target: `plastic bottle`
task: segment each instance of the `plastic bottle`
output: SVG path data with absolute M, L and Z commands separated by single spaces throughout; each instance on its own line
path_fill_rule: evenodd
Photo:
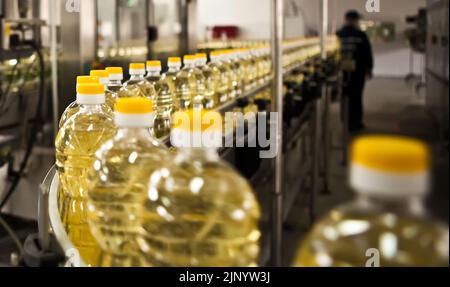
M 77 102 L 78 101 L 75 101 L 69 105 L 63 113 L 60 120 L 59 124 L 59 128 L 61 128 L 68 119 L 79 111 L 79 106 Z M 99 79 L 98 77 L 84 76 L 78 76 L 77 79 L 77 86 L 81 84 L 91 84 L 100 83 Z M 112 111 L 108 105 L 104 104 L 103 103 L 102 108 L 104 113 L 112 116 Z
M 218 101 L 216 97 L 216 92 L 218 79 L 220 79 L 220 74 L 217 69 L 215 72 L 207 63 L 207 54 L 203 53 L 197 54 L 198 67 L 202 72 L 205 79 L 205 93 L 203 107 L 210 110 L 216 108 Z
M 383 136 L 368 136 L 356 140 L 352 148 L 352 162 L 350 174 L 350 182 L 357 195 L 354 201 L 333 211 L 316 225 L 301 247 L 296 262 L 297 266 L 309 266 L 395 267 L 407 266 L 411 267 L 448 266 L 449 231 L 448 226 L 438 223 L 427 216 L 424 205 L 424 200 L 429 190 L 429 176 L 430 166 L 428 149 L 424 143 L 411 139 Z
M 118 98 L 117 93 L 112 91 L 108 89 L 108 87 L 110 83 L 109 77 L 109 73 L 105 70 L 93 70 L 90 72 L 90 76 L 98 77 L 101 84 L 103 84 L 105 87 L 106 104 L 107 104 L 113 112 L 114 108 L 117 98 Z
M 145 266 L 146 264 L 139 252 L 136 242 L 136 237 L 139 231 L 145 199 L 148 195 L 148 184 L 151 173 L 162 165 L 166 161 L 171 162 L 169 151 L 152 137 L 149 130 L 152 126 L 155 115 L 152 102 L 145 98 L 120 98 L 116 104 L 115 122 L 118 129 L 113 139 L 109 140 L 97 151 L 93 169 L 89 176 L 88 187 L 88 193 L 89 221 L 93 235 L 101 247 L 102 251 L 98 265 L 104 267 L 136 267 Z
M 217 81 L 216 92 L 217 106 L 225 103 L 229 100 L 230 92 L 230 83 L 228 70 L 226 68 L 222 63 L 222 52 L 218 51 L 213 51 L 210 55 L 211 59 L 211 63 L 208 65 L 213 72 L 216 77 L 218 77 Z
M 151 100 L 154 100 L 156 93 L 152 85 L 145 79 L 146 69 L 145 64 L 141 63 L 131 63 L 129 66 L 130 79 L 123 84 L 123 86 L 118 93 L 119 97 L 140 97 L 147 98 Z
M 122 88 L 123 74 L 123 68 L 119 67 L 109 67 L 105 69 L 108 73 L 109 77 L 109 84 L 107 85 L 107 89 L 117 94 L 120 90 Z
M 240 70 L 240 66 L 239 62 L 235 61 L 235 57 L 234 52 L 233 50 L 225 50 L 223 53 L 223 62 L 226 67 L 227 67 L 229 75 L 231 93 L 230 94 L 230 99 L 235 99 L 236 97 L 240 97 L 242 94 L 242 85 L 240 81 L 241 77 Z
M 60 180 L 60 185 L 62 196 L 60 209 L 62 221 L 70 239 L 80 253 L 81 257 L 88 266 L 95 266 L 99 253 L 99 249 L 89 229 L 87 218 L 87 176 L 93 165 L 95 158 L 95 152 L 115 134 L 115 127 L 112 117 L 103 111 L 102 106 L 105 102 L 105 90 L 103 84 L 80 84 L 77 89 L 77 103 L 81 109 L 63 125 L 56 138 L 56 164 Z
M 180 110 L 186 110 L 192 107 L 194 102 L 194 98 L 197 93 L 197 80 L 196 76 L 194 72 L 196 57 L 188 55 L 184 57 L 184 67 L 176 76 L 175 83 L 176 95 L 180 105 Z
M 260 232 L 259 228 L 260 208 L 252 189 L 246 180 L 220 159 L 216 149 L 222 144 L 222 129 L 221 116 L 217 112 L 202 110 L 193 110 L 186 112 L 180 112 L 175 115 L 171 139 L 174 146 L 179 149 L 173 162 L 166 162 L 150 176 L 150 184 L 146 200 L 141 233 L 138 240 L 140 248 L 150 266 L 203 267 L 230 267 L 253 266 L 258 265 Z
M 154 125 L 153 129 L 155 137 L 159 139 L 170 135 L 171 122 L 171 118 L 173 110 L 173 90 L 168 82 L 167 77 L 161 76 L 162 67 L 160 61 L 147 61 L 147 74 L 146 78 L 153 86 L 154 90 L 155 88 L 156 95 L 153 109 L 156 111 L 156 116 Z
M 168 60 L 168 70 L 163 76 L 171 87 L 173 98 L 172 96 L 173 106 L 173 112 L 180 110 L 180 103 L 177 96 L 177 92 L 175 84 L 176 83 L 177 75 L 180 72 L 182 64 L 181 58 L 177 57 L 169 57 Z

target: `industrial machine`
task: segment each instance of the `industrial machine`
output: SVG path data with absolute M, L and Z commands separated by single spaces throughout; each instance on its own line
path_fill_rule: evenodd
M 449 121 L 449 63 L 448 59 L 449 47 L 449 0 L 432 1 L 430 0 L 427 7 L 428 19 L 428 26 L 426 46 L 427 48 L 427 63 L 426 67 L 427 89 L 427 104 L 431 113 L 438 124 L 442 140 L 448 144 Z
M 45 55 L 42 48 L 41 29 L 45 22 L 40 19 L 40 6 L 38 1 L 21 0 L 21 1 L 1 0 L 0 6 L 0 129 L 0 212 L 4 212 L 12 196 L 16 192 L 20 181 L 24 176 L 37 139 L 45 121 L 44 108 L 46 101 L 45 87 L 46 73 Z

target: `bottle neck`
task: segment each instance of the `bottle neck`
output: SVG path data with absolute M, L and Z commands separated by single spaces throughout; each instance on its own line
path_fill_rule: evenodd
M 120 80 L 111 80 L 110 78 L 109 85 L 109 86 L 113 86 L 122 85 L 122 81 Z
M 176 73 L 180 71 L 180 68 L 179 67 L 175 67 L 171 66 L 173 67 L 169 67 L 168 72 L 171 73 Z
M 119 125 L 116 136 L 118 138 L 145 138 L 151 140 L 155 140 L 152 136 L 150 131 L 151 127 L 120 127 Z
M 180 161 L 195 161 L 212 162 L 216 162 L 220 160 L 220 157 L 217 151 L 217 149 L 213 148 L 178 148 L 177 160 Z
M 79 104 L 81 113 L 82 112 L 102 112 L 102 106 L 104 103 L 102 104 Z
M 426 209 L 423 197 L 412 196 L 414 197 L 382 197 L 374 195 L 357 195 L 357 204 L 365 210 L 375 210 L 383 212 L 387 212 L 405 216 L 417 217 L 426 216 Z
M 185 64 L 185 68 L 190 69 L 194 69 L 196 67 L 195 62 L 189 62 Z
M 140 74 L 132 74 L 134 75 L 130 75 L 130 80 L 143 80 L 145 76 L 146 75 Z
M 147 76 L 148 77 L 160 77 L 161 73 L 161 71 L 148 71 Z

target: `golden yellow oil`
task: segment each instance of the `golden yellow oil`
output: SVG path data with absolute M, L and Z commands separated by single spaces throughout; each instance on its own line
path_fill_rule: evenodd
M 133 76 L 131 79 L 124 83 L 122 88 L 119 90 L 118 95 L 119 98 L 134 97 L 140 97 L 147 98 L 153 100 L 155 99 L 156 93 L 152 85 L 143 77 L 141 77 Z
M 207 109 L 213 109 L 218 106 L 219 101 L 219 97 L 217 96 L 217 92 L 216 92 L 218 84 L 218 79 L 220 79 L 220 73 L 217 69 L 213 69 L 208 65 L 206 65 L 201 67 L 205 80 L 205 85 L 204 108 Z
M 391 213 L 384 213 L 348 212 L 339 210 L 333 212 L 318 224 L 307 238 L 300 249 L 295 262 L 296 267 L 362 267 L 369 266 L 379 260 L 380 267 L 448 267 L 448 228 L 423 219 L 406 218 L 397 216 Z M 377 252 L 372 253 L 373 249 Z
M 180 153 L 186 152 L 179 149 L 174 165 L 165 165 L 151 176 L 151 185 L 145 205 L 142 226 L 143 233 L 139 236 L 138 243 L 150 266 L 161 267 L 173 266 L 180 267 L 218 267 L 257 266 L 259 254 L 259 240 L 261 234 L 259 228 L 260 209 L 250 186 L 244 179 L 230 168 L 215 159 L 211 160 L 203 155 L 180 157 Z
M 175 80 L 174 84 L 176 93 L 176 97 L 179 104 L 179 110 L 185 110 L 191 108 L 193 104 L 193 99 L 196 94 L 197 86 L 197 80 L 195 74 L 191 68 L 184 68 L 177 74 Z
M 74 102 L 70 104 L 63 113 L 60 120 L 59 124 L 59 128 L 63 127 L 63 126 L 70 118 L 71 117 L 80 111 L 80 106 L 76 103 L 78 102 Z M 113 111 L 108 105 L 104 104 L 102 106 L 102 112 L 112 117 L 113 113 Z
M 103 144 L 113 136 L 115 128 L 112 118 L 108 115 L 103 114 L 101 108 L 97 106 L 93 106 L 86 108 L 82 106 L 79 112 L 70 118 L 59 131 L 56 140 L 56 164 L 60 179 L 61 191 L 60 207 L 61 217 L 69 238 L 78 250 L 85 263 L 90 266 L 95 266 L 99 252 L 99 248 L 90 231 L 87 220 L 87 207 L 86 203 L 88 190 L 87 185 L 87 174 L 92 167 L 94 162 L 94 154 Z
M 212 76 L 216 78 L 215 80 L 216 84 L 215 95 L 215 101 L 216 107 L 227 102 L 229 98 L 230 90 L 230 81 L 228 71 L 220 62 L 212 62 L 208 65 L 212 72 Z
M 111 111 L 114 111 L 116 102 L 118 97 L 118 96 L 117 92 L 114 92 L 110 90 L 105 87 L 105 104 L 109 107 Z
M 162 165 L 163 161 L 171 161 L 169 151 L 151 138 L 149 132 L 144 129 L 119 129 L 115 138 L 104 145 L 97 154 L 97 159 L 94 163 L 94 169 L 89 177 L 89 220 L 92 232 L 102 248 L 103 252 L 100 258 L 99 266 L 108 267 L 146 266 L 136 244 L 136 237 L 139 232 L 142 210 L 146 198 L 148 194 L 148 183 L 151 173 Z
M 171 126 L 171 118 L 173 111 L 173 103 L 174 91 L 171 86 L 167 77 L 165 76 L 160 76 L 159 73 L 155 73 L 148 76 L 147 77 L 148 82 L 152 84 L 156 93 L 154 105 L 154 109 L 156 112 L 156 116 L 154 125 L 153 130 L 155 137 L 159 139 L 166 137 L 170 134 Z
M 207 92 L 206 85 L 206 80 L 204 75 L 202 71 L 199 67 L 195 67 L 192 69 L 196 79 L 196 85 L 197 89 L 196 93 L 193 97 L 193 108 L 199 109 L 204 107 L 204 103 L 206 96 L 206 90 Z

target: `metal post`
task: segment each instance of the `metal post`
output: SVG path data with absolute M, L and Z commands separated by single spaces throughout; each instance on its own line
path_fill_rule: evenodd
M 324 175 L 323 182 L 324 182 L 323 187 L 322 193 L 327 194 L 329 193 L 329 173 L 330 169 L 329 164 L 330 151 L 329 120 L 330 96 L 328 92 L 327 80 L 326 79 L 322 86 L 322 97 L 324 102 L 323 107 L 323 144 L 322 142 L 323 152 Z M 326 49 L 328 30 L 328 0 L 321 0 L 321 18 L 322 22 L 320 35 L 321 41 L 321 57 L 324 62 L 327 58 L 327 49 Z
M 177 5 L 178 3 L 178 12 L 179 20 L 181 24 L 181 29 L 182 27 L 179 37 L 179 42 L 180 46 L 179 48 L 181 55 L 183 55 L 188 54 L 189 50 L 189 31 L 188 6 L 189 4 L 187 0 L 178 0 Z
M 282 265 L 281 244 L 282 246 L 283 216 L 283 203 L 284 185 L 283 174 L 284 170 L 283 143 L 283 70 L 282 59 L 283 49 L 282 45 L 284 26 L 283 15 L 284 9 L 283 4 L 284 0 L 272 0 L 272 46 L 273 76 L 273 91 L 274 95 L 272 103 L 272 112 L 277 112 L 277 156 L 274 161 L 275 182 L 273 195 L 272 208 L 272 222 L 271 245 L 271 266 L 278 267 Z
M 56 14 L 56 0 L 50 0 L 49 10 L 50 38 L 50 59 L 51 63 L 52 93 L 53 117 L 53 127 L 55 138 L 58 132 L 59 106 L 58 83 L 58 64 L 57 39 Z

